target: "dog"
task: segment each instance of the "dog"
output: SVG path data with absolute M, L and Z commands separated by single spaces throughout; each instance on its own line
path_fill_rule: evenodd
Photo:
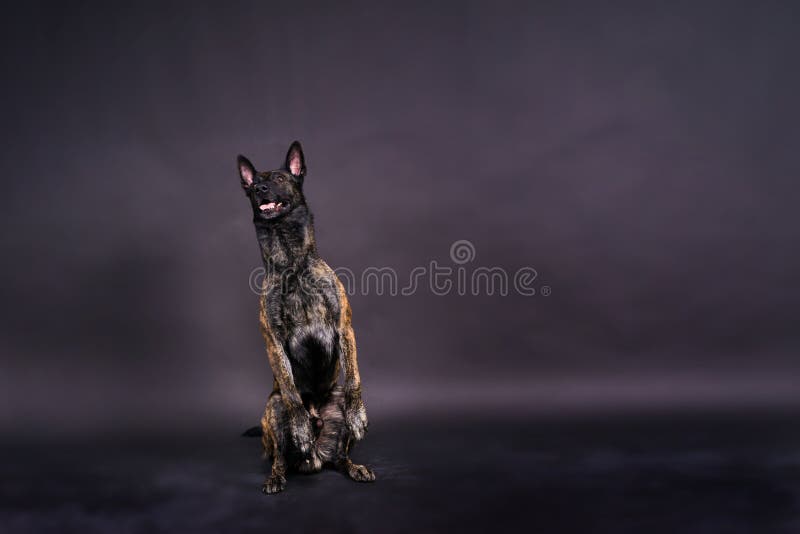
M 287 468 L 307 473 L 319 472 L 323 467 L 334 467 L 354 481 L 369 482 L 375 481 L 375 474 L 369 467 L 353 463 L 349 457 L 350 447 L 365 436 L 368 422 L 362 395 L 351 309 L 343 286 L 334 272 L 317 254 L 312 215 L 305 201 L 303 185 L 307 169 L 301 144 L 295 140 L 289 148 L 282 168 L 259 173 L 246 157 L 238 155 L 237 167 L 242 187 L 251 205 L 256 233 L 266 274 L 260 298 L 259 323 L 273 375 L 273 388 L 261 420 L 261 430 L 264 458 L 272 457 L 271 472 L 261 488 L 265 494 L 275 494 L 285 489 Z M 338 384 L 341 370 L 344 374 L 343 384 Z

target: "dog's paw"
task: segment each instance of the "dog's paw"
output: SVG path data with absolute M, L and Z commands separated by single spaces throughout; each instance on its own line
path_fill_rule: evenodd
M 346 475 L 352 480 L 359 482 L 374 482 L 376 478 L 374 473 L 371 469 L 364 465 L 355 464 L 351 463 L 347 468 Z
M 271 475 L 264 483 L 262 487 L 262 492 L 265 494 L 275 494 L 280 492 L 284 490 L 286 485 L 286 478 L 280 475 Z
M 292 418 L 291 427 L 291 431 L 292 441 L 303 457 L 307 457 L 310 453 L 314 442 L 314 433 L 308 413 L 303 410 Z
M 345 416 L 347 427 L 355 440 L 361 440 L 366 433 L 368 426 L 368 421 L 364 404 L 359 395 L 347 400 L 345 411 Z

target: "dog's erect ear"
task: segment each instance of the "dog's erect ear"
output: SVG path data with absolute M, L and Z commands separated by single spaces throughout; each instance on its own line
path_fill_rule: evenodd
M 237 166 L 239 173 L 242 187 L 247 190 L 253 182 L 255 174 L 255 170 L 251 162 L 245 157 L 240 154 L 237 158 Z
M 294 141 L 291 145 L 287 153 L 284 168 L 296 177 L 304 177 L 306 173 L 305 161 L 302 148 L 299 141 Z

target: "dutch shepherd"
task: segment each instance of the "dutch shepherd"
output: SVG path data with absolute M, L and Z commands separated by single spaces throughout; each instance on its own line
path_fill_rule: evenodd
M 332 269 L 317 255 L 312 215 L 306 203 L 303 192 L 306 164 L 301 144 L 295 140 L 290 146 L 282 168 L 259 173 L 247 158 L 238 155 L 237 165 L 242 187 L 251 204 L 255 229 L 265 269 L 265 277 L 260 298 L 260 326 L 274 378 L 272 391 L 261 420 L 261 434 L 265 458 L 272 456 L 271 472 L 261 488 L 266 494 L 274 494 L 285 489 L 287 468 L 307 473 L 319 472 L 323 467 L 332 467 L 341 471 L 354 481 L 370 482 L 376 480 L 373 470 L 350 461 L 349 452 L 354 442 L 363 438 L 367 428 L 367 416 L 362 398 L 355 339 L 351 321 L 351 309 L 343 286 Z M 337 383 L 341 368 L 344 372 L 344 385 Z

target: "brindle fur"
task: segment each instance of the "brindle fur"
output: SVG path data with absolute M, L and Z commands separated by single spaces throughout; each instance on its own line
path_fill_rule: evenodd
M 274 379 L 273 389 L 261 420 L 264 457 L 272 456 L 272 471 L 263 486 L 263 492 L 271 494 L 285 489 L 287 469 L 309 473 L 319 471 L 325 466 L 333 466 L 355 481 L 374 481 L 375 475 L 368 467 L 351 463 L 349 456 L 350 445 L 363 438 L 367 428 L 366 412 L 361 396 L 361 387 L 351 309 L 343 286 L 333 271 L 317 254 L 314 236 L 313 219 L 301 190 L 306 173 L 305 160 L 300 143 L 296 141 L 290 146 L 283 169 L 258 173 L 246 158 L 239 156 L 238 167 L 243 188 L 251 202 L 257 236 L 266 273 L 261 295 L 259 321 Z M 258 207 L 273 202 L 282 208 L 266 213 Z M 344 385 L 337 384 L 341 369 L 344 373 Z

